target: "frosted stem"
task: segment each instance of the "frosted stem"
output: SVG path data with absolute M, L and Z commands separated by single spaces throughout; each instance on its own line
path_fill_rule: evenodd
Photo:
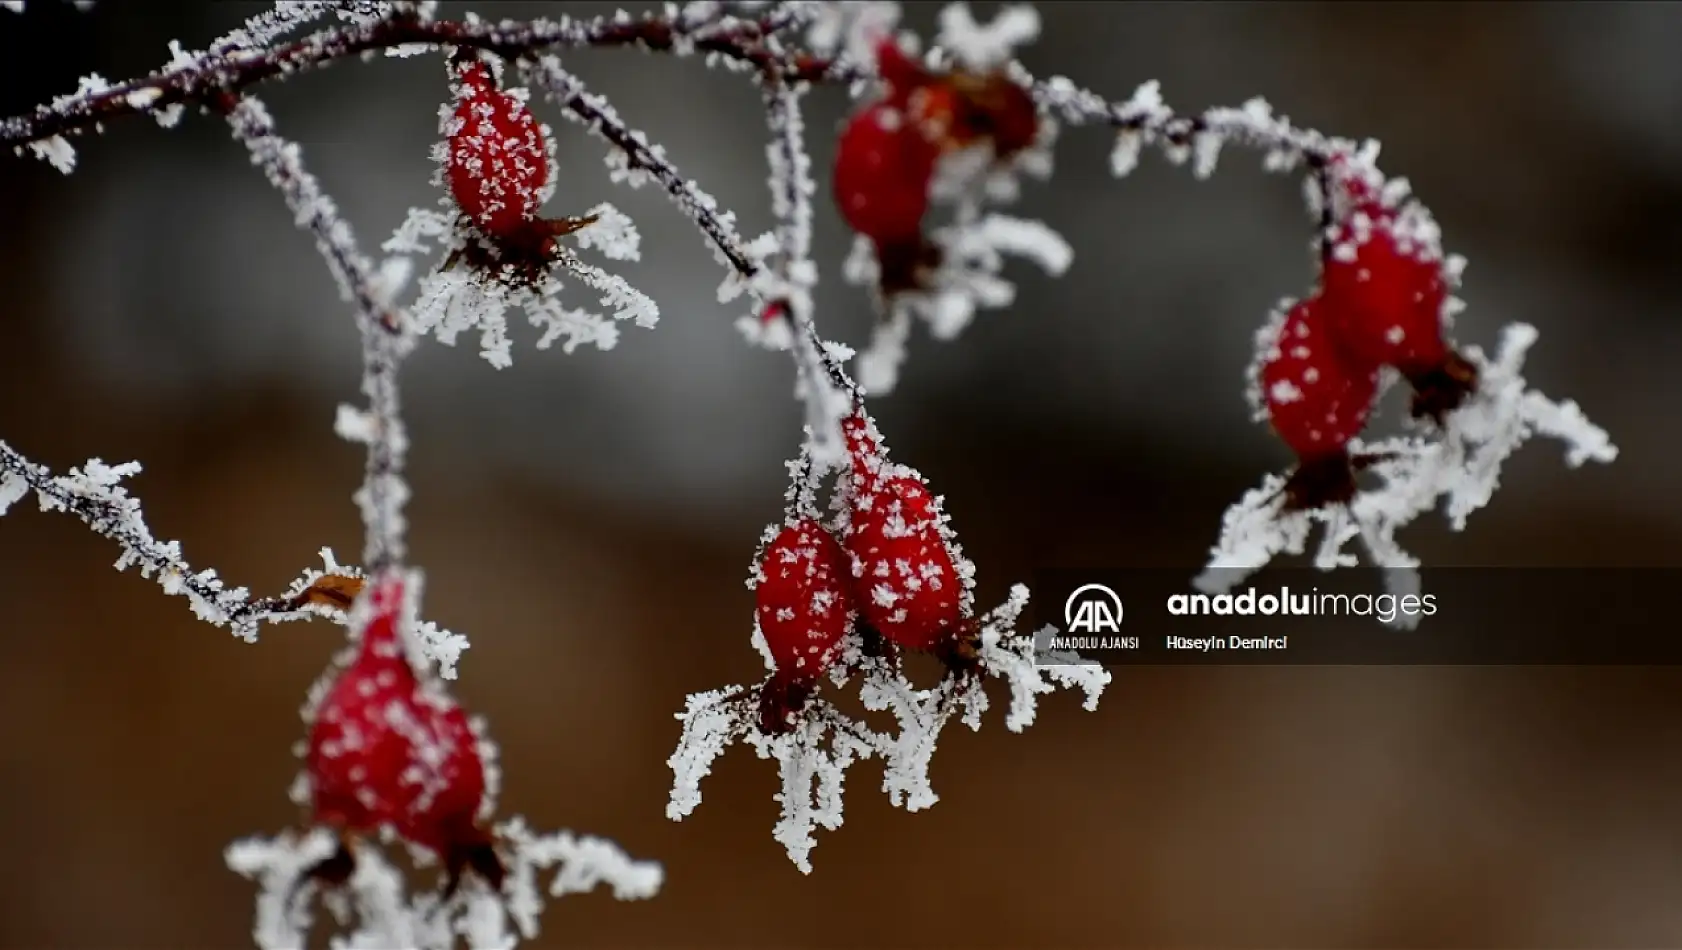
M 115 565 L 119 570 L 138 565 L 142 576 L 153 577 L 168 593 L 187 597 L 196 615 L 212 624 L 229 627 L 236 636 L 255 641 L 260 623 L 304 618 L 308 613 L 290 606 L 285 599 L 251 598 L 246 588 L 228 588 L 214 570 L 196 571 L 183 558 L 179 541 L 158 541 L 144 519 L 140 502 L 119 485 L 121 479 L 141 471 L 138 463 L 109 466 L 96 459 L 64 475 L 56 475 L 0 441 L 0 513 L 32 491 L 45 511 L 62 511 L 77 517 L 96 533 L 117 543 L 122 553 Z
M 401 417 L 396 371 L 413 344 L 398 313 L 392 308 L 369 260 L 361 253 L 349 224 L 342 219 L 333 200 L 324 194 L 316 178 L 303 167 L 300 147 L 278 136 L 266 106 L 248 95 L 232 106 L 227 115 L 235 137 L 250 150 L 252 160 L 283 195 L 299 226 L 315 236 L 317 247 L 339 285 L 341 296 L 355 305 L 362 346 L 362 390 L 369 400 L 369 425 L 365 426 L 367 449 L 364 483 L 357 494 L 366 529 L 364 564 L 373 573 L 401 563 L 405 555 L 405 521 L 403 510 L 409 491 L 401 476 L 408 443 Z

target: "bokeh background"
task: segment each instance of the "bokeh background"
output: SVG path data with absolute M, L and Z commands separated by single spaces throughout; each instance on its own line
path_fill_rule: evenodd
M 845 828 L 821 837 L 812 878 L 798 875 L 772 840 L 774 769 L 739 750 L 723 759 L 694 818 L 677 825 L 662 817 L 683 695 L 755 676 L 745 575 L 760 528 L 776 518 L 800 419 L 785 358 L 744 348 L 712 292 L 720 277 L 700 239 L 658 195 L 610 186 L 597 142 L 550 113 L 562 139 L 558 214 L 613 199 L 643 224 L 646 260 L 626 271 L 661 303 L 664 320 L 608 353 L 517 350 L 514 368 L 495 372 L 470 347 L 425 346 L 404 375 L 413 437 L 413 556 L 428 572 L 426 614 L 473 638 L 459 694 L 490 718 L 507 766 L 506 808 L 545 826 L 599 833 L 667 866 L 667 890 L 648 904 L 587 895 L 553 905 L 541 944 L 591 947 L 1682 946 L 1682 704 L 1666 670 L 1172 669 L 1121 671 L 1095 715 L 1054 697 L 1030 733 L 952 731 L 935 761 L 939 806 L 916 816 L 889 809 L 869 765 L 854 777 Z M 1514 318 L 1542 328 L 1530 375 L 1545 391 L 1576 397 L 1624 448 L 1613 467 L 1567 473 L 1551 445 L 1527 447 L 1464 536 L 1423 524 L 1405 537 L 1432 564 L 1682 564 L 1682 457 L 1673 408 L 1682 403 L 1682 7 L 1671 4 L 1044 4 L 1045 36 L 1024 59 L 1120 97 L 1152 77 L 1181 109 L 1265 97 L 1303 124 L 1384 142 L 1383 167 L 1410 178 L 1470 264 L 1461 339 L 1487 344 Z M 8 158 L 0 171 L 0 437 L 58 468 L 92 457 L 145 462 L 136 486 L 156 531 L 238 584 L 278 591 L 326 545 L 354 559 L 360 452 L 331 433 L 334 405 L 357 397 L 355 333 L 311 245 L 218 122 L 192 115 L 173 132 L 133 119 L 82 142 L 75 175 Z M 1054 182 L 1031 188 L 1025 205 L 1072 239 L 1076 265 L 1055 283 L 1022 268 L 1020 302 L 984 316 L 956 345 L 917 339 L 903 387 L 876 407 L 897 454 L 934 480 L 979 567 L 984 601 L 1046 565 L 1199 564 L 1227 502 L 1287 460 L 1240 396 L 1251 335 L 1273 302 L 1311 280 L 1300 191 L 1236 150 L 1204 184 L 1154 158 L 1122 183 L 1107 177 L 1108 136 L 1085 130 L 1065 136 Z M 221 865 L 226 842 L 297 822 L 286 796 L 303 692 L 341 641 L 337 627 L 286 625 L 250 646 L 202 624 L 147 582 L 109 570 L 115 550 L 72 521 L 19 506 L 0 529 L 0 944 L 10 947 L 235 947 L 248 943 L 251 887 Z M 369 245 L 435 195 L 426 183 L 443 79 L 434 59 L 349 63 L 266 90 L 267 100 Z M 744 81 L 688 63 L 617 50 L 567 60 L 757 232 L 768 223 L 757 99 Z M 0 113 L 13 114 L 95 72 L 117 79 L 158 66 L 172 38 L 197 48 L 258 9 L 242 3 L 107 2 L 86 14 L 44 1 L 0 20 Z M 831 214 L 818 229 L 825 331 L 860 343 L 872 319 L 865 296 L 838 279 L 846 235 Z M 845 97 L 833 89 L 812 97 L 816 160 L 826 168 Z M 479 5 L 491 16 L 599 12 L 596 3 Z M 938 6 L 915 3 L 909 22 L 926 28 Z

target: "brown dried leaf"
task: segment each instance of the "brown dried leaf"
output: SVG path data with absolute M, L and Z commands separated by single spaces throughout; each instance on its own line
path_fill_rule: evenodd
M 309 604 L 330 607 L 347 612 L 365 586 L 366 579 L 358 575 L 324 574 L 302 592 L 291 599 L 290 606 L 295 609 Z

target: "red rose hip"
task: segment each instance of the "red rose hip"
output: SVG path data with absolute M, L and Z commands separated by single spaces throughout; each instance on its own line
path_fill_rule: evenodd
M 1364 364 L 1352 359 L 1336 346 L 1326 326 L 1327 302 L 1316 297 L 1296 304 L 1286 316 L 1269 351 L 1263 356 L 1260 383 L 1268 418 L 1276 434 L 1305 462 L 1337 455 L 1364 429 L 1377 393 L 1378 364 Z
M 349 832 L 367 834 L 388 826 L 405 840 L 441 854 L 451 871 L 452 883 L 462 867 L 472 865 L 497 884 L 501 875 L 489 849 L 489 838 L 476 824 L 486 791 L 486 777 L 477 735 L 466 714 L 436 682 L 422 681 L 406 655 L 398 627 L 402 611 L 403 581 L 390 576 L 369 586 L 363 596 L 373 600 L 356 656 L 334 682 L 314 714 L 305 757 L 315 821 Z
M 854 231 L 873 240 L 878 245 L 915 245 L 921 243 L 921 226 L 929 204 L 929 189 L 940 150 L 920 133 L 903 110 L 885 101 L 872 104 L 852 116 L 841 135 L 834 171 L 833 196 L 846 222 Z
M 526 104 L 523 91 L 512 92 L 498 88 L 486 63 L 470 62 L 457 67 L 454 85 L 456 104 L 448 138 L 445 171 L 452 198 L 479 230 L 494 238 L 511 238 L 536 217 L 551 172 L 544 132 Z
M 755 589 L 757 621 L 779 676 L 790 681 L 815 681 L 827 668 L 838 645 L 850 628 L 854 613 L 850 584 L 850 565 L 838 542 L 816 520 L 802 518 L 784 526 L 765 549 L 759 563 Z

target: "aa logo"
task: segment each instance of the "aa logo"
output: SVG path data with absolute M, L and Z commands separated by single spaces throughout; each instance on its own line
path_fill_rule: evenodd
M 1118 595 L 1106 586 L 1094 583 L 1081 586 L 1072 592 L 1066 601 L 1064 610 L 1065 626 L 1069 634 L 1084 633 L 1089 634 L 1118 633 L 1123 617 L 1123 605 Z

